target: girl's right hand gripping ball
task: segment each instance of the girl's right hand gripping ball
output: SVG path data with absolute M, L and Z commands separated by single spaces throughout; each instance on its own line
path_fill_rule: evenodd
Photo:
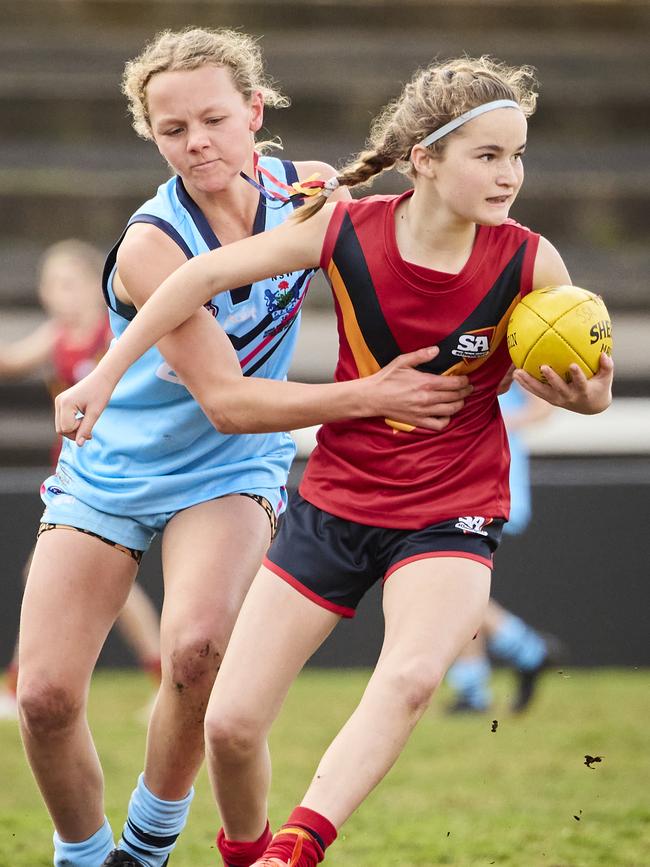
M 588 379 L 599 370 L 600 353 L 612 354 L 612 332 L 610 316 L 601 297 L 576 286 L 565 285 L 535 290 L 524 296 L 514 309 L 507 328 L 507 344 L 513 363 L 540 381 L 545 382 L 540 366 L 546 364 L 567 381 L 571 378 L 569 368 L 570 364 L 578 364 Z

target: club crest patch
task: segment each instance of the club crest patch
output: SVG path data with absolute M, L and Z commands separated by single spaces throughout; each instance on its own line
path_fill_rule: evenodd
M 268 313 L 272 316 L 274 320 L 284 316 L 291 311 L 297 302 L 299 297 L 299 292 L 295 285 L 292 286 L 286 279 L 282 279 L 277 285 L 277 289 L 273 290 L 269 289 L 265 290 L 264 297 Z

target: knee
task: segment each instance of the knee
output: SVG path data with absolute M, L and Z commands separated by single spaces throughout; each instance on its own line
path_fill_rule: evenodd
M 391 693 L 398 702 L 402 704 L 408 715 L 418 719 L 428 707 L 434 694 L 444 677 L 444 671 L 430 659 L 414 659 L 403 661 L 389 672 L 390 686 Z
M 225 762 L 235 762 L 244 760 L 256 751 L 265 736 L 259 720 L 252 716 L 234 709 L 224 710 L 211 706 L 206 716 L 204 734 L 207 751 L 214 757 Z
M 191 635 L 184 635 L 175 640 L 168 661 L 168 676 L 175 691 L 181 695 L 187 692 L 209 694 L 222 660 L 222 650 L 214 638 L 195 633 Z
M 19 686 L 17 698 L 21 727 L 26 734 L 38 740 L 54 737 L 70 729 L 77 721 L 84 708 L 84 699 L 66 686 L 45 681 L 30 680 L 26 686 Z

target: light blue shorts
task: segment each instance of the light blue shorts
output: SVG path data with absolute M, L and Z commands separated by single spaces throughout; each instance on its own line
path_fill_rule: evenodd
M 126 548 L 144 552 L 148 550 L 156 535 L 162 532 L 171 519 L 179 510 L 135 517 L 115 515 L 100 511 L 79 500 L 65 490 L 61 481 L 57 475 L 52 475 L 45 480 L 41 486 L 41 498 L 45 505 L 45 510 L 41 518 L 41 523 L 66 525 L 86 531 Z M 245 492 L 246 496 L 252 496 L 257 500 L 265 500 L 268 505 L 267 511 L 273 532 L 274 524 L 277 520 L 277 510 L 269 504 L 285 504 L 287 492 L 283 489 L 258 489 Z

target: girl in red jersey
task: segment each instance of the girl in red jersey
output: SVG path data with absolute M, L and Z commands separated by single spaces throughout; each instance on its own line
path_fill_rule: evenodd
M 439 350 L 422 368 L 438 374 L 468 373 L 473 390 L 457 413 L 432 432 L 382 418 L 325 424 L 280 532 L 243 605 L 208 707 L 205 726 L 210 775 L 223 822 L 218 842 L 226 865 L 247 865 L 246 854 L 266 828 L 270 764 L 265 738 L 294 677 L 342 617 L 352 617 L 359 599 L 376 580 L 384 580 L 385 637 L 381 655 L 359 705 L 325 753 L 305 796 L 255 865 L 311 867 L 321 861 L 341 826 L 392 766 L 454 657 L 480 625 L 488 599 L 492 558 L 509 510 L 507 440 L 497 401 L 497 390 L 510 365 L 504 337 L 509 314 L 520 297 L 535 288 L 571 282 L 560 256 L 547 240 L 507 218 L 522 181 L 528 117 L 535 110 L 536 92 L 531 72 L 482 58 L 437 63 L 418 73 L 374 124 L 366 152 L 323 186 L 322 196 L 304 209 L 302 220 L 187 263 L 164 283 L 92 376 L 57 402 L 58 429 L 82 443 L 124 368 L 213 294 L 276 272 L 320 265 L 329 276 L 337 308 L 340 348 L 336 377 L 339 382 L 369 375 L 399 353 L 434 344 Z M 553 404 L 587 415 L 604 410 L 611 402 L 612 360 L 602 355 L 599 373 L 587 381 L 576 366 L 568 384 L 544 365 L 545 385 L 516 370 L 516 381 Z M 393 165 L 410 176 L 414 188 L 407 193 L 323 206 L 331 189 L 363 183 Z M 265 430 L 251 405 L 244 430 Z
M 103 254 L 92 245 L 79 239 L 68 239 L 54 244 L 47 249 L 41 260 L 38 293 L 41 305 L 47 316 L 44 322 L 27 335 L 8 344 L 0 344 L 0 378 L 23 377 L 42 369 L 49 390 L 54 398 L 62 391 L 78 382 L 92 370 L 105 352 L 112 337 L 101 292 Z M 144 670 L 151 673 L 157 682 L 160 678 L 159 627 L 157 609 L 139 585 L 134 585 L 117 623 L 123 635 Z M 17 646 L 6 673 L 4 693 L 0 693 L 0 717 L 16 717 L 16 689 L 18 661 Z M 56 465 L 60 449 L 60 438 L 52 444 L 51 463 Z M 30 558 L 25 568 L 25 578 L 29 568 Z

